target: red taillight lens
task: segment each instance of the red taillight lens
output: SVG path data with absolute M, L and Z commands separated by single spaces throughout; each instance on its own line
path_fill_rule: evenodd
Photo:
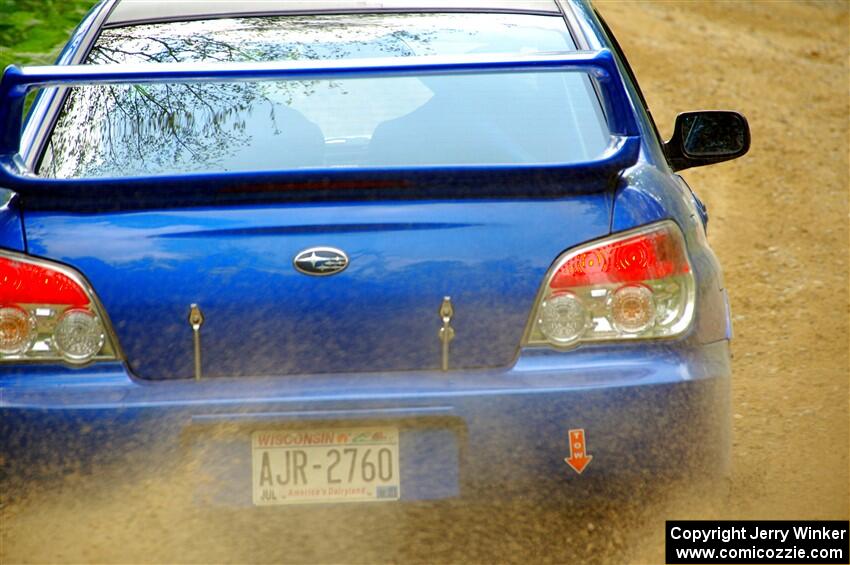
M 602 284 L 637 282 L 657 279 L 689 272 L 689 266 L 678 243 L 668 231 L 655 231 L 631 237 L 582 252 L 570 258 L 557 270 L 550 282 L 551 289 L 563 289 L 578 286 Z
M 670 337 L 684 333 L 694 316 L 695 284 L 687 256 L 684 238 L 678 226 L 673 221 L 665 221 L 630 232 L 614 236 L 567 252 L 558 259 L 548 275 L 526 337 L 528 344 L 547 344 L 565 348 L 581 342 L 622 339 Z
M 65 274 L 40 265 L 18 261 L 4 257 L 0 257 L 0 304 L 23 303 L 35 303 L 47 305 L 87 306 L 90 300 L 85 290 L 77 283 Z
M 105 318 L 99 309 L 91 290 L 80 275 L 68 267 L 18 254 L 0 250 L 0 362 L 60 360 L 76 364 L 83 363 L 96 359 L 115 359 L 115 345 L 107 336 Z

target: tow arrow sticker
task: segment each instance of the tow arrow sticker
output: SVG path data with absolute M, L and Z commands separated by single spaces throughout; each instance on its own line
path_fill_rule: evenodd
M 592 456 L 586 454 L 585 433 L 584 429 L 571 429 L 569 432 L 569 437 L 570 457 L 563 459 L 569 466 L 580 475 L 586 467 L 591 462 Z

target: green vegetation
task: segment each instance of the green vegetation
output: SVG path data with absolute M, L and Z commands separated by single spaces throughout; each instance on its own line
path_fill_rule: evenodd
M 0 0 L 0 70 L 13 63 L 23 65 L 44 64 L 52 63 L 76 26 L 97 0 Z

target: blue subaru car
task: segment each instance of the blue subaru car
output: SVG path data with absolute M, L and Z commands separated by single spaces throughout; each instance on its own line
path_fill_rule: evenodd
M 0 87 L 0 439 L 6 493 L 75 472 L 96 481 L 99 469 L 120 466 L 136 484 L 153 484 L 178 470 L 188 479 L 169 504 L 257 513 L 267 520 L 312 508 L 328 513 L 421 503 L 472 504 L 518 499 L 552 505 L 625 491 L 637 483 L 724 476 L 729 462 L 730 315 L 720 267 L 705 238 L 706 210 L 676 171 L 742 156 L 750 145 L 747 121 L 734 111 L 702 111 L 679 114 L 671 140 L 662 142 L 625 57 L 594 7 L 581 0 L 222 2 L 103 0 L 82 21 L 54 66 L 6 68 Z

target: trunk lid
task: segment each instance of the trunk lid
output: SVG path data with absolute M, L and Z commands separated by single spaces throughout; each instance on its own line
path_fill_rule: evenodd
M 403 201 L 331 203 L 287 203 L 87 213 L 35 209 L 24 212 L 29 253 L 72 265 L 86 276 L 104 304 L 132 372 L 144 379 L 192 378 L 193 372 L 192 332 L 188 320 L 190 304 L 199 303 L 205 317 L 201 333 L 204 377 L 229 377 L 344 372 L 436 370 L 442 365 L 438 310 L 445 295 L 453 299 L 456 337 L 451 344 L 450 369 L 470 369 L 506 366 L 514 362 L 537 291 L 550 264 L 564 249 L 609 233 L 610 199 L 606 191 L 554 199 L 526 200 L 516 199 Z M 344 251 L 351 261 L 345 270 L 332 276 L 307 276 L 292 265 L 298 253 L 313 247 L 332 247 Z

